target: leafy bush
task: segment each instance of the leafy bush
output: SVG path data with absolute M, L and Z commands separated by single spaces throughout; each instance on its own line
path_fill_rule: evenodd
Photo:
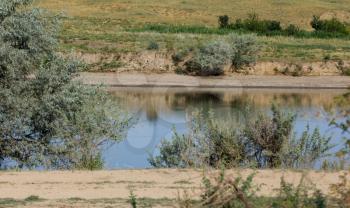
M 286 182 L 283 177 L 281 180 L 278 197 L 273 201 L 272 207 L 275 208 L 281 208 L 279 207 L 288 208 L 308 207 L 313 208 L 326 208 L 327 206 L 325 197 L 319 190 L 315 190 L 313 186 L 306 183 L 304 176 L 300 180 L 299 184 L 295 187 L 291 184 Z
M 338 61 L 336 66 L 339 71 L 340 71 L 342 75 L 350 76 L 350 66 L 345 66 L 345 64 L 343 60 L 340 60 Z
M 154 41 L 150 41 L 147 47 L 147 50 L 158 50 L 159 48 L 159 47 L 158 43 Z
M 219 40 L 209 43 L 198 49 L 194 51 L 193 56 L 189 60 L 184 63 L 184 68 L 183 73 L 194 75 L 208 76 L 209 75 L 220 75 L 224 73 L 224 67 L 230 65 L 236 69 L 253 64 L 256 60 L 258 52 L 260 48 L 257 43 L 256 35 L 240 35 L 232 34 L 228 37 L 227 41 Z M 184 56 L 182 53 L 178 53 L 173 56 L 173 60 L 176 65 L 180 62 L 184 60 Z
M 274 106 L 272 108 L 272 117 L 261 115 L 255 120 L 246 122 L 243 129 L 236 126 L 224 125 L 220 125 L 211 112 L 206 116 L 201 112 L 196 112 L 193 116 L 192 121 L 189 126 L 189 133 L 183 135 L 179 135 L 175 132 L 171 141 L 163 141 L 159 147 L 160 151 L 159 155 L 154 157 L 150 156 L 149 161 L 152 166 L 160 168 L 165 167 L 169 168 L 176 167 L 182 168 L 189 167 L 199 167 L 208 166 L 216 168 L 223 166 L 227 168 L 241 167 L 275 168 L 280 167 L 291 168 L 312 167 L 316 160 L 326 155 L 331 146 L 329 138 L 321 136 L 317 128 L 310 135 L 309 128 L 306 128 L 301 137 L 297 139 L 293 131 L 295 115 L 283 113 Z
M 267 33 L 271 32 L 282 31 L 282 26 L 281 28 L 280 22 L 273 20 L 260 20 L 257 14 L 253 13 L 254 14 L 249 14 L 247 19 L 242 20 L 237 18 L 236 22 L 230 25 L 230 28 L 235 29 L 245 30 L 247 31 L 263 33 Z
M 179 198 L 178 201 L 180 208 L 203 207 L 204 208 L 212 208 L 216 207 L 221 208 L 241 208 L 239 207 L 249 208 L 253 207 L 252 204 L 252 200 L 255 196 L 255 192 L 260 188 L 252 185 L 254 174 L 249 175 L 245 180 L 241 177 L 237 177 L 235 178 L 226 176 L 223 168 L 220 173 L 214 180 L 210 180 L 210 178 L 204 176 L 202 180 L 203 186 L 203 191 L 200 200 L 198 201 L 191 200 L 186 193 L 186 198 Z
M 266 117 L 268 116 L 261 115 L 254 121 L 249 123 L 244 130 L 243 134 L 247 141 L 247 151 L 250 153 L 251 157 L 256 159 L 257 165 L 260 168 L 265 167 L 272 168 L 281 167 L 281 161 L 280 154 L 283 149 L 285 142 L 289 140 L 292 134 L 293 126 L 296 116 L 291 114 L 286 115 L 280 111 L 274 106 L 272 106 L 272 118 Z
M 219 27 L 222 28 L 228 28 L 229 26 L 229 17 L 226 15 L 222 15 L 224 16 L 219 16 Z
M 191 140 L 187 137 L 185 135 L 181 135 L 177 134 L 174 130 L 174 135 L 170 141 L 166 140 L 162 140 L 160 146 L 160 155 L 155 157 L 154 158 L 151 154 L 148 159 L 149 163 L 154 167 L 159 168 L 166 168 L 177 167 L 182 168 L 191 167 L 194 163 L 191 155 L 190 154 L 191 147 L 194 145 L 192 140 Z
M 349 34 L 346 24 L 342 22 L 335 18 L 333 18 L 329 20 L 321 20 L 319 16 L 313 16 L 313 18 L 311 22 L 310 23 L 313 29 L 315 29 L 315 31 L 321 31 L 331 33 Z
M 129 200 L 128 200 L 132 208 L 137 208 L 137 198 L 135 194 L 134 195 L 133 191 L 130 191 Z
M 243 134 L 247 142 L 246 153 L 250 158 L 250 160 L 254 160 L 259 168 L 273 168 L 284 167 L 289 168 L 312 167 L 317 159 L 325 156 L 329 150 L 333 147 L 330 143 L 330 138 L 321 136 L 318 129 L 315 129 L 311 135 L 308 126 L 300 138 L 296 138 L 293 129 L 294 123 L 296 116 L 292 114 L 285 114 L 273 105 L 272 108 L 272 117 L 268 117 L 264 115 L 260 115 L 256 120 L 247 124 Z
M 82 158 L 80 160 L 77 164 L 75 168 L 85 170 L 99 170 L 103 169 L 104 162 L 100 153 L 97 153 L 96 155 L 85 153 L 87 154 L 83 154 Z
M 299 27 L 293 24 L 289 24 L 291 25 L 288 25 L 288 27 L 286 27 L 284 31 L 285 31 L 285 33 L 289 36 L 294 36 L 300 33 L 300 31 L 301 31 Z
M 233 67 L 237 69 L 241 68 L 244 66 L 251 65 L 249 64 L 255 63 L 259 49 L 260 49 L 259 45 L 257 43 L 257 39 L 255 35 L 241 35 L 231 34 L 228 40 L 233 52 L 232 54 L 231 61 Z
M 318 128 L 315 128 L 311 134 L 309 133 L 310 131 L 308 125 L 303 132 L 300 138 L 296 139 L 297 138 L 290 139 L 289 143 L 283 148 L 285 148 L 284 152 L 281 157 L 283 163 L 285 167 L 296 168 L 303 168 L 314 167 L 316 161 L 321 158 L 327 155 L 329 150 L 335 146 L 330 144 L 331 137 L 325 137 L 321 136 Z
M 208 44 L 200 48 L 194 53 L 193 57 L 189 61 L 185 63 L 186 70 L 185 70 L 188 74 L 205 76 L 212 75 L 220 75 L 224 73 L 224 66 L 228 64 L 232 55 L 232 49 L 225 41 L 219 40 L 220 41 L 215 41 Z
M 190 125 L 188 134 L 182 135 L 177 134 L 175 130 L 171 141 L 163 140 L 159 148 L 161 154 L 155 157 L 151 156 L 149 157 L 149 161 L 152 166 L 157 168 L 164 167 L 170 168 L 175 167 L 183 168 L 188 167 L 200 167 L 207 166 L 218 167 L 222 165 L 226 167 L 236 167 L 239 163 L 243 162 L 244 157 L 243 145 L 239 140 L 238 136 L 235 131 L 231 131 L 229 127 L 221 127 L 214 118 L 212 114 L 209 114 L 207 118 L 201 112 L 196 112 Z

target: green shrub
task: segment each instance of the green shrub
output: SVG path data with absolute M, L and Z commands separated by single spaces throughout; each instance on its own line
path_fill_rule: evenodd
M 87 154 L 83 154 L 81 160 L 76 164 L 76 168 L 78 169 L 87 170 L 99 170 L 103 169 L 104 162 L 102 158 L 101 153 L 99 153 L 95 155 L 89 154 L 91 153 L 85 153 Z
M 341 73 L 341 74 L 346 76 L 350 76 L 350 68 L 349 66 L 345 66 L 345 64 L 343 60 L 339 60 L 337 63 L 336 68 L 337 66 L 337 68 Z
M 305 178 L 303 175 L 298 185 L 295 187 L 291 184 L 286 182 L 283 177 L 281 180 L 278 197 L 273 201 L 272 208 L 279 208 L 281 207 L 286 208 L 296 208 L 300 207 L 317 208 L 325 208 L 327 207 L 326 203 L 326 199 L 320 191 L 315 189 L 313 185 L 309 185 L 305 182 Z
M 280 22 L 273 20 L 260 20 L 257 14 L 253 13 L 254 14 L 249 14 L 247 19 L 243 20 L 239 19 L 237 19 L 235 23 L 231 24 L 230 27 L 237 30 L 237 29 L 249 31 L 253 32 L 266 33 L 280 31 L 282 31 L 282 26 L 281 28 Z
M 196 75 L 204 76 L 215 75 L 220 75 L 224 73 L 224 67 L 229 63 L 232 56 L 232 48 L 225 42 L 221 40 L 211 42 L 202 47 L 195 51 L 193 56 L 190 60 L 185 63 L 185 72 L 189 74 Z
M 130 191 L 129 200 L 129 202 L 132 208 L 137 208 L 137 200 L 136 195 L 132 192 L 134 191 Z
M 330 143 L 331 138 L 327 137 L 321 136 L 317 127 L 310 135 L 310 129 L 307 127 L 300 138 L 296 138 L 294 131 L 293 133 L 294 122 L 296 118 L 296 115 L 283 113 L 274 104 L 271 109 L 272 111 L 272 117 L 261 115 L 254 121 L 247 124 L 244 130 L 243 135 L 247 144 L 246 149 L 246 153 L 250 158 L 249 160 L 256 162 L 257 166 L 260 168 L 278 168 L 282 167 L 289 168 L 300 168 L 313 167 L 316 160 L 327 155 L 327 152 L 333 147 Z
M 172 59 L 175 65 L 180 64 L 178 63 L 183 62 L 185 57 L 190 53 L 190 49 L 185 49 L 187 50 L 181 50 L 172 55 Z
M 180 208 L 192 208 L 196 207 L 211 208 L 253 208 L 252 200 L 255 199 L 255 192 L 260 188 L 252 184 L 253 180 L 254 174 L 250 174 L 245 180 L 241 176 L 235 178 L 226 176 L 225 175 L 224 169 L 222 169 L 219 175 L 213 179 L 204 176 L 202 180 L 203 188 L 200 199 L 196 200 L 191 199 L 186 190 L 185 191 L 184 197 L 178 197 L 178 204 Z
M 289 24 L 287 28 L 284 29 L 286 30 L 284 30 L 287 35 L 290 36 L 294 36 L 300 33 L 300 28 L 297 26 L 293 24 Z
M 40 197 L 35 195 L 32 195 L 28 197 L 23 200 L 27 202 L 32 202 L 41 201 Z
M 154 41 L 150 41 L 147 47 L 147 50 L 158 50 L 159 48 L 159 47 L 158 43 Z
M 192 121 L 189 126 L 189 133 L 184 135 L 178 135 L 174 129 L 174 135 L 171 141 L 163 140 L 160 146 L 159 145 L 160 153 L 157 157 L 150 156 L 149 161 L 152 166 L 157 168 L 164 167 L 170 168 L 177 167 L 181 168 L 190 167 L 201 167 L 205 166 L 218 167 L 222 165 L 226 167 L 236 167 L 241 163 L 243 163 L 244 157 L 244 148 L 235 130 L 233 130 L 228 126 L 220 126 L 211 113 L 205 117 L 203 112 L 195 112 L 193 115 Z
M 349 34 L 346 24 L 342 22 L 335 18 L 333 18 L 329 20 L 321 20 L 319 16 L 313 16 L 313 18 L 311 22 L 310 23 L 312 27 L 315 31 L 321 31 L 331 33 Z
M 203 112 L 195 112 L 189 126 L 189 132 L 183 135 L 179 135 L 174 130 L 174 135 L 171 141 L 166 140 L 161 142 L 159 155 L 154 157 L 150 155 L 149 162 L 154 167 L 161 168 L 165 167 L 168 168 L 205 167 L 207 166 L 217 168 L 223 165 L 225 168 L 242 167 L 275 168 L 299 168 L 312 167 L 318 159 L 327 155 L 328 150 L 334 146 L 330 146 L 330 138 L 321 136 L 317 128 L 310 134 L 310 129 L 306 128 L 301 137 L 298 139 L 293 131 L 295 115 L 282 113 L 278 108 L 272 106 L 272 116 L 261 115 L 255 120 L 247 121 L 243 128 L 229 124 L 223 125 L 217 120 L 211 112 L 208 116 Z
M 192 146 L 194 145 L 192 140 L 191 140 L 186 136 L 177 134 L 174 130 L 174 135 L 170 141 L 166 140 L 162 140 L 159 148 L 160 152 L 159 156 L 153 157 L 151 154 L 148 159 L 149 163 L 154 167 L 159 168 L 170 168 L 175 167 L 182 168 L 191 167 L 193 164 L 193 159 L 189 152 Z
M 218 18 L 219 23 L 219 27 L 222 28 L 228 28 L 229 26 L 229 17 L 226 15 L 222 15 L 224 16 L 219 16 L 219 20 Z
M 231 34 L 228 40 L 233 52 L 232 53 L 231 62 L 232 66 L 236 69 L 239 69 L 243 67 L 243 66 L 247 66 L 256 62 L 257 55 L 259 51 L 260 48 L 257 42 L 257 39 L 255 35 L 241 35 Z

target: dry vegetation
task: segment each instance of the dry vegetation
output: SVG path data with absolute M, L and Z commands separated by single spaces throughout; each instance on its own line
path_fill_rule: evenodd
M 120 1 L 115 0 L 93 1 L 74 0 L 70 1 L 37 0 L 35 5 L 57 12 L 65 11 L 66 18 L 61 36 L 62 44 L 62 50 L 69 50 L 73 48 L 84 53 L 101 53 L 110 54 L 145 51 L 151 41 L 159 44 L 159 51 L 170 52 L 184 48 L 199 45 L 219 37 L 219 35 L 191 34 L 163 34 L 148 32 L 134 32 L 129 29 L 141 27 L 149 23 L 159 23 L 193 25 L 217 26 L 217 19 L 219 15 L 227 14 L 233 19 L 246 17 L 248 13 L 255 12 L 262 18 L 279 20 L 284 25 L 291 23 L 295 24 L 304 29 L 311 30 L 309 23 L 314 14 L 326 18 L 334 16 L 344 21 L 350 21 L 349 0 L 333 1 L 312 0 L 304 1 L 269 1 L 265 0 L 261 1 L 230 1 L 226 0 L 214 1 L 200 1 L 196 0 L 188 1 L 159 1 L 155 0 L 147 1 L 136 0 Z M 326 56 L 335 59 L 350 60 L 350 39 L 317 39 L 313 38 L 307 39 L 300 39 L 288 37 L 261 37 L 257 40 L 264 45 L 259 60 L 292 62 L 299 61 L 321 61 Z

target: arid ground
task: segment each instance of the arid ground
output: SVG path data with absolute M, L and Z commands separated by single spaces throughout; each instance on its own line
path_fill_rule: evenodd
M 153 169 L 151 170 L 123 170 L 101 171 L 50 171 L 38 172 L 34 171 L 22 172 L 0 172 L 0 207 L 129 207 L 128 203 L 128 199 L 131 189 L 139 199 L 140 207 L 171 207 L 176 205 L 176 198 L 186 190 L 194 197 L 198 197 L 201 192 L 201 181 L 204 175 L 213 178 L 217 172 L 205 172 L 202 170 Z M 293 171 L 275 170 L 241 170 L 231 170 L 226 172 L 226 177 L 235 177 L 240 176 L 244 178 L 255 172 L 253 184 L 260 187 L 260 191 L 256 195 L 265 196 L 273 196 L 277 193 L 276 190 L 280 185 L 280 180 L 283 176 L 287 182 L 298 185 L 303 174 L 306 182 L 312 184 L 326 194 L 330 193 L 329 186 L 338 182 L 338 176 L 344 174 L 340 172 Z

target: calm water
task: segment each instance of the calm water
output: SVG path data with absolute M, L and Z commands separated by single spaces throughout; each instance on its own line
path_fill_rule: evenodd
M 174 88 L 114 88 L 110 90 L 113 95 L 120 99 L 122 107 L 128 110 L 133 117 L 138 118 L 132 128 L 128 131 L 126 140 L 118 144 L 108 147 L 103 156 L 106 163 L 106 169 L 127 168 L 146 168 L 150 166 L 147 160 L 149 154 L 157 154 L 157 146 L 162 139 L 170 139 L 172 135 L 172 129 L 176 128 L 177 132 L 185 133 L 191 113 L 197 109 L 214 112 L 215 116 L 223 122 L 229 122 L 239 126 L 242 118 L 245 114 L 248 105 L 250 106 L 249 110 L 253 116 L 259 112 L 270 113 L 270 108 L 272 103 L 278 104 L 283 110 L 297 113 L 297 119 L 295 125 L 295 132 L 299 135 L 309 124 L 311 131 L 316 127 L 320 128 L 321 132 L 333 137 L 333 143 L 340 144 L 342 135 L 340 131 L 329 127 L 330 114 L 334 115 L 341 110 L 338 106 L 334 106 L 334 98 L 344 93 L 346 91 L 338 90 L 289 90 L 265 89 L 261 90 L 253 89 L 216 89 Z M 339 149 L 339 145 L 332 150 L 335 151 Z M 341 119 L 340 115 L 337 119 Z

